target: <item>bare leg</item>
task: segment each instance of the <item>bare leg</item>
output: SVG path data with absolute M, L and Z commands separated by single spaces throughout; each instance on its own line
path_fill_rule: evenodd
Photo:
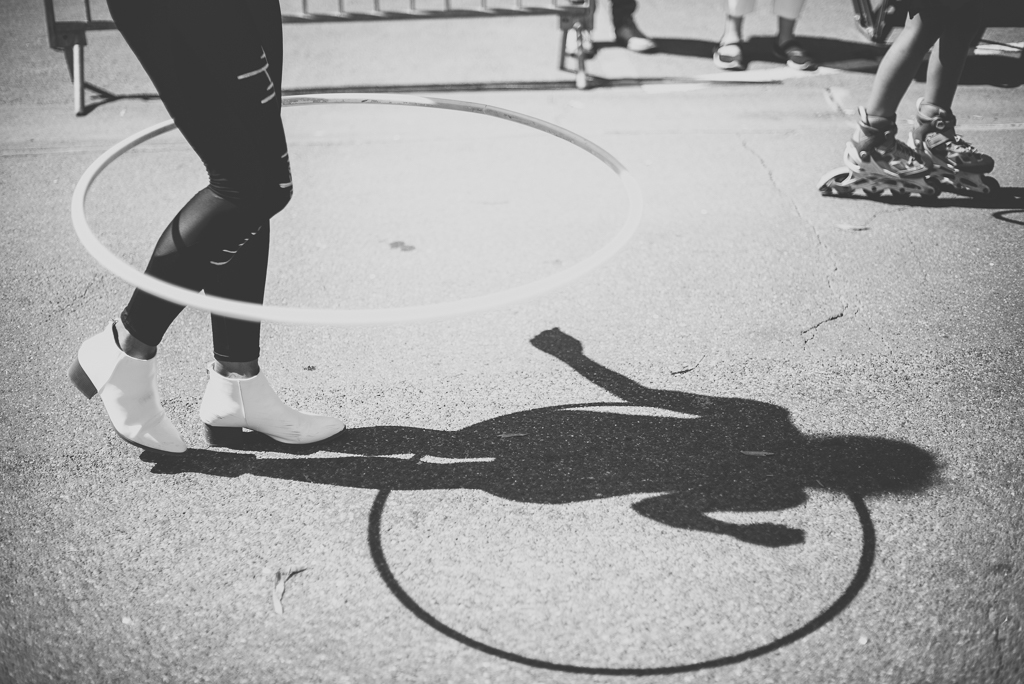
M 927 19 L 920 13 L 908 19 L 905 27 L 883 58 L 878 68 L 866 109 L 869 116 L 890 119 L 895 116 L 899 104 L 918 70 L 925 55 L 938 39 L 942 29 L 942 22 L 934 17 Z
M 784 45 L 788 42 L 793 40 L 795 36 L 794 33 L 796 20 L 779 16 L 778 19 L 778 32 L 777 41 L 779 45 Z
M 145 343 L 131 335 L 125 327 L 121 320 L 117 319 L 115 323 L 118 344 L 123 352 L 129 356 L 138 359 L 147 360 L 155 357 L 157 350 L 157 346 Z
M 259 373 L 260 369 L 258 359 L 250 361 L 242 362 L 218 361 L 214 361 L 214 370 L 219 374 L 225 377 L 240 379 L 253 377 Z
M 734 16 L 728 15 L 726 19 L 722 37 L 719 44 L 724 45 L 739 43 L 743 42 L 742 34 L 743 16 Z
M 926 88 L 924 102 L 937 108 L 952 109 L 952 104 L 968 53 L 979 28 L 976 17 L 962 16 L 968 13 L 960 13 L 956 21 L 952 21 L 939 39 L 937 49 L 933 50 L 929 60 Z M 932 111 L 924 113 L 933 115 L 938 112 Z

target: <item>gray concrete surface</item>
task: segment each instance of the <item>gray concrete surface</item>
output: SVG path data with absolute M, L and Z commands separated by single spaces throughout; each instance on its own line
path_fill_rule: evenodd
M 464 20 L 365 26 L 293 26 L 286 28 L 286 90 L 476 84 L 446 96 L 495 104 L 563 125 L 605 147 L 638 176 L 647 201 L 641 233 L 602 270 L 540 300 L 461 319 L 387 328 L 265 327 L 263 365 L 281 395 L 300 408 L 342 414 L 351 426 L 344 439 L 317 449 L 283 449 L 257 440 L 245 451 L 205 449 L 197 413 L 209 351 L 207 316 L 190 309 L 174 325 L 160 350 L 164 404 L 194 450 L 173 460 L 141 452 L 115 437 L 98 402 L 86 402 L 64 378 L 76 348 L 122 307 L 130 289 L 88 257 L 71 232 L 70 193 L 88 164 L 106 147 L 167 115 L 155 98 L 119 98 L 75 119 L 63 59 L 46 47 L 42 8 L 27 2 L 0 5 L 0 228 L 3 232 L 0 431 L 0 680 L 14 682 L 613 682 L 1018 682 L 1024 674 L 1022 410 L 1024 113 L 1020 87 L 998 87 L 1009 62 L 975 59 L 956 101 L 964 135 L 995 157 L 1002 192 L 983 200 L 948 196 L 930 205 L 824 199 L 814 189 L 821 174 L 840 163 L 854 108 L 870 91 L 872 48 L 857 35 L 846 1 L 810 1 L 799 28 L 834 67 L 806 77 L 759 84 L 700 84 L 721 19 L 715 4 L 642 0 L 638 20 L 664 50 L 644 57 L 605 45 L 591 63 L 606 86 L 578 93 L 553 65 L 554 19 Z M 577 149 L 535 131 L 460 113 L 357 106 L 308 108 L 286 112 L 299 192 L 275 225 L 269 301 L 297 306 L 377 307 L 446 300 L 531 281 L 591 252 L 617 229 L 626 207 L 614 177 Z M 181 140 L 168 135 L 112 165 L 90 196 L 89 215 L 99 236 L 138 266 L 174 209 L 203 183 L 200 167 Z M 153 93 L 117 34 L 90 36 L 87 78 L 115 94 Z M 281 615 L 274 612 L 272 574 L 291 568 Z M 899 114 L 906 121 L 923 86 L 915 82 Z M 772 19 L 761 10 L 750 33 L 767 36 Z M 779 65 L 758 61 L 753 69 L 774 81 Z M 991 33 L 1018 42 L 1022 29 Z M 611 33 L 602 9 L 598 41 Z

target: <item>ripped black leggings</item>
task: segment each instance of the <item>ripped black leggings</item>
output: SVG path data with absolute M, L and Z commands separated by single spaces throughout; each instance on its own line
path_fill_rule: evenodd
M 269 219 L 287 205 L 292 191 L 287 149 L 280 113 L 282 42 L 279 0 L 107 0 L 116 25 L 150 77 L 176 125 L 206 166 L 210 182 L 179 211 L 158 241 L 145 272 L 170 283 L 212 295 L 256 303 L 263 302 L 269 251 Z M 182 308 L 136 289 L 120 318 L 130 333 L 145 344 L 157 345 Z M 260 324 L 212 315 L 214 357 L 221 361 L 246 362 L 259 358 Z

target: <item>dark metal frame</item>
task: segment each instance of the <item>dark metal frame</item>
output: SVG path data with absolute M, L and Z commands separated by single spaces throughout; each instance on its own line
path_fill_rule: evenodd
M 906 11 L 899 8 L 900 0 L 884 0 L 875 8 L 870 0 L 852 0 L 856 24 L 863 34 L 874 43 L 882 44 L 886 42 L 892 30 L 897 27 L 903 26 L 907 15 Z
M 417 0 L 408 0 L 407 11 L 391 11 L 382 9 L 381 0 L 372 0 L 372 9 L 368 11 L 349 11 L 345 0 L 335 0 L 339 11 L 331 13 L 309 12 L 309 0 L 301 0 L 301 10 L 298 14 L 285 13 L 282 18 L 285 24 L 299 24 L 457 18 L 474 18 L 552 15 L 558 17 L 561 31 L 558 59 L 559 70 L 575 72 L 575 86 L 580 89 L 588 88 L 591 81 L 585 70 L 585 62 L 588 57 L 584 36 L 593 31 L 595 0 L 547 0 L 547 5 L 527 5 L 524 0 L 512 0 L 500 6 L 491 6 L 492 0 L 477 0 L 477 7 L 452 7 L 452 0 L 439 0 L 441 9 L 422 9 L 417 6 Z M 85 20 L 61 21 L 57 19 L 53 0 L 43 0 L 49 43 L 51 48 L 64 52 L 73 85 L 75 114 L 82 115 L 86 113 L 85 91 L 89 90 L 105 98 L 114 98 L 113 94 L 87 82 L 84 75 L 84 49 L 87 44 L 87 32 L 117 29 L 113 21 L 93 19 L 90 0 L 82 0 L 85 12 Z M 575 43 L 567 46 L 570 31 L 575 31 Z M 567 57 L 576 64 L 574 69 L 566 68 Z

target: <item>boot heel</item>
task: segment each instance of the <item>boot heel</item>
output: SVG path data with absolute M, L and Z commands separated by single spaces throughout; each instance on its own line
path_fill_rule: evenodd
M 243 430 L 239 427 L 220 427 L 204 424 L 205 432 L 205 438 L 209 446 L 222 447 L 232 447 L 240 444 L 243 440 Z
M 77 358 L 68 371 L 68 376 L 70 380 L 75 386 L 87 399 L 91 399 L 97 392 L 97 389 L 86 373 Z

